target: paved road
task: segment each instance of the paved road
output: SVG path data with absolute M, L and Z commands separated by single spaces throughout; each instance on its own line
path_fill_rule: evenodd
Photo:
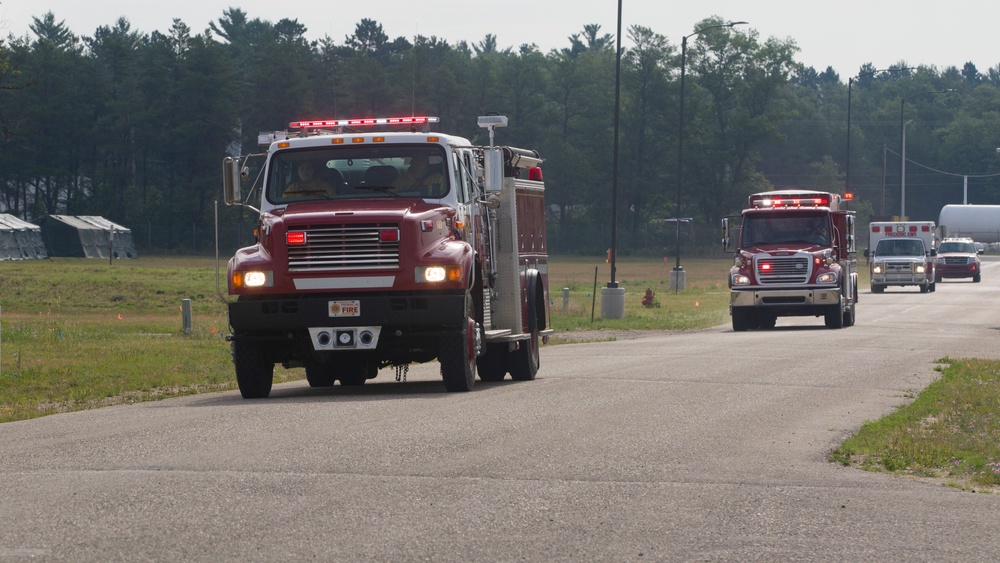
M 364 388 L 313 390 L 303 382 L 278 386 L 269 401 L 245 401 L 230 392 L 74 413 L 0 426 L 0 562 L 28 560 L 372 561 L 789 560 L 948 561 L 996 560 L 1000 555 L 1000 494 L 972 494 L 931 482 L 863 472 L 826 462 L 828 451 L 862 423 L 891 411 L 935 378 L 935 360 L 944 357 L 1000 357 L 1000 262 L 987 263 L 983 283 L 943 282 L 934 295 L 896 288 L 878 296 L 863 290 L 856 327 L 827 331 L 819 319 L 780 320 L 776 330 L 734 333 L 726 326 L 690 333 L 655 335 L 635 340 L 545 347 L 538 381 L 478 385 L 470 394 L 444 394 L 434 366 L 415 367 L 404 384 L 385 373 Z

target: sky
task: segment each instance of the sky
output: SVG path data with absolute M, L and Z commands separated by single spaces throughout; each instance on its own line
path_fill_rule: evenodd
M 716 15 L 728 21 L 747 21 L 740 29 L 757 31 L 762 42 L 770 38 L 794 41 L 800 49 L 795 59 L 822 72 L 831 66 L 845 82 L 867 62 L 880 69 L 905 61 L 908 66 L 962 67 L 972 61 L 981 73 L 1000 64 L 1000 33 L 996 32 L 1000 3 L 995 0 L 952 0 L 944 2 L 904 2 L 900 0 L 846 0 L 820 3 L 797 0 L 622 0 L 623 47 L 631 47 L 626 31 L 633 25 L 642 25 L 666 37 L 671 44 L 680 46 L 681 38 L 694 32 L 699 21 Z M 179 18 L 197 34 L 232 6 L 240 7 L 252 19 L 257 18 L 274 23 L 284 18 L 295 19 L 307 27 L 310 40 L 328 36 L 341 45 L 363 17 L 379 22 L 390 39 L 420 35 L 433 36 L 453 44 L 463 40 L 474 45 L 490 33 L 495 34 L 500 49 L 533 42 L 544 52 L 569 46 L 568 36 L 581 32 L 585 24 L 600 24 L 602 33 L 616 34 L 618 1 L 610 0 L 506 0 L 499 2 L 440 0 L 265 0 L 179 0 L 160 2 L 137 0 L 0 0 L 0 37 L 29 37 L 32 19 L 50 11 L 78 36 L 92 36 L 96 27 L 113 25 L 122 15 L 128 19 L 133 30 L 145 33 L 157 31 L 168 33 L 174 18 Z

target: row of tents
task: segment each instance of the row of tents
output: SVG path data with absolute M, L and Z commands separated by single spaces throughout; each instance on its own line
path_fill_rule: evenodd
M 0 260 L 42 259 L 50 257 L 115 258 L 137 258 L 138 254 L 132 235 L 131 230 L 99 216 L 46 215 L 36 224 L 29 223 L 9 214 L 0 214 Z

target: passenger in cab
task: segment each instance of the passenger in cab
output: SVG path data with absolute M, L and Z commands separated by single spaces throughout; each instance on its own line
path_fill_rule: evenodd
M 405 173 L 397 178 L 392 184 L 394 188 L 404 191 L 414 191 L 419 190 L 423 197 L 440 197 L 444 195 L 445 189 L 444 178 L 439 165 L 431 165 L 427 154 L 422 153 L 411 157 L 409 167 Z

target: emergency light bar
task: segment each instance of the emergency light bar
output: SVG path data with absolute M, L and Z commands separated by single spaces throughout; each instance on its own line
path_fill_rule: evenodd
M 825 207 L 830 206 L 830 197 L 825 195 L 803 194 L 799 195 L 795 194 L 790 194 L 777 197 L 753 196 L 750 201 L 752 207 L 758 208 L 765 207 Z
M 438 117 L 393 117 L 389 118 L 373 118 L 330 120 L 297 121 L 289 123 L 289 128 L 294 129 L 305 129 L 329 127 L 352 127 L 386 125 L 425 125 L 431 123 L 437 123 L 440 121 Z

